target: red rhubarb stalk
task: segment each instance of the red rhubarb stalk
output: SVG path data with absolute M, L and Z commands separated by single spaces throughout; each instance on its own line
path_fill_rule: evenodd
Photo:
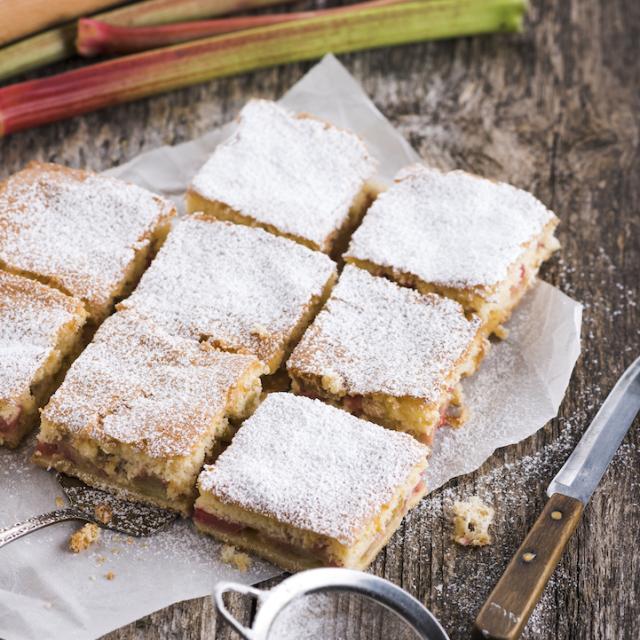
M 80 55 L 87 57 L 105 54 L 121 54 L 138 52 L 222 34 L 278 24 L 335 13 L 339 13 L 367 7 L 400 3 L 406 0 L 372 0 L 368 2 L 322 10 L 239 17 L 178 23 L 158 26 L 134 27 L 115 25 L 92 18 L 83 18 L 78 21 L 76 48 Z
M 526 0 L 423 0 L 342 12 L 210 38 L 115 59 L 46 78 L 16 84 L 0 89 L 0 135 L 66 118 L 116 104 L 221 77 L 294 61 L 315 59 L 328 52 L 339 53 L 433 39 L 500 31 L 515 31 L 521 28 Z

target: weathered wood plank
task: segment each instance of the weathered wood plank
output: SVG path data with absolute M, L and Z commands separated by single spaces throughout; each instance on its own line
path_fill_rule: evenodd
M 411 515 L 371 569 L 408 589 L 441 617 L 453 640 L 469 637 L 470 622 L 544 504 L 544 489 L 624 368 L 640 351 L 640 318 L 637 304 L 640 280 L 640 66 L 637 61 L 640 38 L 640 4 L 635 0 L 533 2 L 526 34 L 424 44 L 341 57 L 381 109 L 429 162 L 444 168 L 459 167 L 529 188 L 561 215 L 562 254 L 544 269 L 544 277 L 585 304 L 584 350 L 559 417 L 529 440 L 496 453 L 478 472 L 456 480 L 430 497 Z M 632 431 L 602 483 L 524 635 L 528 639 L 636 639 L 640 631 L 640 561 L 635 534 L 640 523 L 640 434 Z M 5 176 L 35 158 L 100 169 L 118 164 L 145 150 L 190 139 L 232 118 L 249 96 L 277 97 L 302 75 L 310 65 L 298 64 L 207 84 L 24 133 L 0 141 L 1 173 Z M 108 635 L 105 640 L 233 638 L 231 632 L 218 621 L 209 598 L 176 605 Z M 459 549 L 451 543 L 446 511 L 451 500 L 477 491 L 491 499 L 498 511 L 495 544 L 482 550 Z M 252 607 L 236 598 L 230 606 L 246 622 Z

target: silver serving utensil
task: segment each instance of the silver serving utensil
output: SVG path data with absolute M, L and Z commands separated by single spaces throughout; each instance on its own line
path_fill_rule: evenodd
M 30 518 L 25 521 L 0 530 L 0 548 L 7 544 L 32 532 L 60 522 L 74 520 L 94 523 L 100 526 L 134 537 L 148 536 L 161 530 L 178 517 L 177 513 L 161 508 L 124 500 L 104 491 L 93 488 L 74 478 L 58 473 L 57 479 L 70 503 L 69 506 Z M 96 516 L 96 506 L 105 505 L 112 512 L 109 522 L 102 522 Z
M 217 608 L 225 620 L 246 640 L 278 640 L 269 635 L 279 614 L 294 601 L 305 596 L 321 592 L 349 592 L 362 595 L 382 605 L 396 614 L 415 632 L 417 638 L 428 640 L 449 640 L 448 636 L 433 614 L 415 598 L 401 588 L 385 579 L 363 572 L 338 568 L 322 568 L 303 571 L 291 576 L 269 591 L 231 582 L 219 582 L 214 589 L 214 600 Z M 257 599 L 259 607 L 251 628 L 246 627 L 236 620 L 226 607 L 223 600 L 223 595 L 228 592 L 235 592 L 251 596 Z
M 631 364 L 618 381 L 570 456 L 547 489 L 549 499 L 542 513 L 518 550 L 478 615 L 475 623 L 474 638 L 502 640 L 516 640 L 520 635 L 558 562 L 567 543 L 578 524 L 584 509 L 640 409 L 640 357 Z

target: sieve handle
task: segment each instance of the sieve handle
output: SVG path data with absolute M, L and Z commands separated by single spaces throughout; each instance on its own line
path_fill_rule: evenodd
M 243 595 L 249 595 L 260 601 L 264 599 L 266 593 L 251 586 L 232 582 L 219 582 L 214 588 L 213 596 L 217 609 L 228 624 L 239 634 L 246 640 L 257 640 L 251 629 L 246 627 L 239 622 L 227 608 L 222 597 L 226 593 L 239 593 Z

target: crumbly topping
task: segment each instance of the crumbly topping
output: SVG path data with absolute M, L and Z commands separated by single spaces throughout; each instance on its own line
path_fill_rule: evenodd
M 242 552 L 238 552 L 234 546 L 226 544 L 221 547 L 220 558 L 224 563 L 232 565 L 238 570 L 244 573 L 251 567 L 251 560 L 250 556 Z
M 28 391 L 36 373 L 40 369 L 56 348 L 59 333 L 63 326 L 76 318 L 84 320 L 84 310 L 80 302 L 49 287 L 29 279 L 5 273 L 0 271 L 0 399 L 7 400 Z
M 95 523 L 86 523 L 83 527 L 72 534 L 69 540 L 69 549 L 76 554 L 86 550 L 100 538 L 100 529 Z
M 453 523 L 454 527 L 453 540 L 457 543 L 463 546 L 484 546 L 492 543 L 492 539 L 489 531 L 489 527 L 492 523 L 494 518 L 495 512 L 493 508 L 484 504 L 478 496 L 473 496 L 466 501 L 456 501 L 453 506 Z
M 230 445 L 213 466 L 207 466 L 200 476 L 199 484 L 201 492 L 211 492 L 221 501 L 235 504 L 246 510 L 267 515 L 287 524 L 322 535 L 333 537 L 345 544 L 353 543 L 364 526 L 380 512 L 382 508 L 406 482 L 414 469 L 426 465 L 427 448 L 405 434 L 389 430 L 354 417 L 347 413 L 319 401 L 284 393 L 275 393 L 268 396 L 251 418 L 244 423 Z
M 335 264 L 325 255 L 259 229 L 203 219 L 197 216 L 191 216 L 179 221 L 133 294 L 120 305 L 124 308 L 132 308 L 155 321 L 172 334 L 201 339 L 209 339 L 215 346 L 227 350 L 253 353 L 266 362 L 278 350 L 284 347 L 292 331 L 301 320 L 313 298 L 320 297 L 326 284 L 336 271 Z
M 214 421 L 223 418 L 230 390 L 257 361 L 253 356 L 230 354 L 203 347 L 196 342 L 171 336 L 148 322 L 142 322 L 134 312 L 119 312 L 105 321 L 96 334 L 93 341 L 70 368 L 63 383 L 43 412 L 44 418 L 75 434 L 83 434 L 107 445 L 114 442 L 129 444 L 156 458 L 190 454 L 199 443 L 215 426 Z
M 96 504 L 94 511 L 95 518 L 100 522 L 105 525 L 110 523 L 113 517 L 113 512 L 111 508 L 108 504 Z
M 554 214 L 529 193 L 507 184 L 494 182 L 460 171 L 445 173 L 418 164 L 401 171 L 394 186 L 378 197 L 366 215 L 363 223 L 353 236 L 346 257 L 364 260 L 416 276 L 425 282 L 460 288 L 495 285 L 506 278 L 509 266 L 522 254 L 524 245 L 541 233 L 545 225 L 556 219 Z
M 98 307 L 107 304 L 133 259 L 135 251 L 148 244 L 153 230 L 161 220 L 173 212 L 173 205 L 142 188 L 115 179 L 52 164 L 32 163 L 22 171 L 8 178 L 0 187 L 0 260 L 10 268 L 49 279 L 64 290 Z
M 447 376 L 468 350 L 480 327 L 480 319 L 467 320 L 460 305 L 455 301 L 432 294 L 422 295 L 348 264 L 344 270 L 325 307 L 305 334 L 288 361 L 288 370 L 322 377 L 325 388 L 340 395 L 351 394 L 383 393 L 395 396 L 412 396 L 435 402 L 442 396 Z
M 240 111 L 238 128 L 232 136 L 218 147 L 193 180 L 191 188 L 206 199 L 221 202 L 263 224 L 273 225 L 279 231 L 306 239 L 321 247 L 329 235 L 342 225 L 355 198 L 375 170 L 376 164 L 363 143 L 356 135 L 313 118 L 295 116 L 273 102 L 253 99 Z

